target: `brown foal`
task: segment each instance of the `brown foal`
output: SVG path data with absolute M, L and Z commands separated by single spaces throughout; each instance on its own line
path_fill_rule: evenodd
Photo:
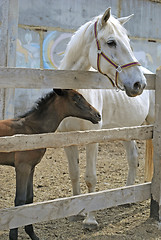
M 68 90 L 54 89 L 52 92 L 48 93 L 45 97 L 40 99 L 32 109 L 21 117 L 15 119 L 3 120 L 0 121 L 0 136 L 10 136 L 16 134 L 34 134 L 54 132 L 57 128 L 63 119 L 70 116 L 85 119 L 90 121 L 94 124 L 97 124 L 101 119 L 99 112 L 88 103 L 81 94 L 74 90 Z M 18 206 L 26 204 L 33 203 L 33 177 L 35 166 L 40 162 L 42 158 L 45 153 L 46 149 L 42 149 L 33 150 L 25 151 L 21 151 L 6 153 L 0 153 L 0 165 L 7 165 L 15 167 L 16 175 L 16 187 L 15 206 Z M 36 240 L 40 239 L 36 236 L 32 225 L 25 226 L 25 230 L 32 240 Z M 9 238 L 11 240 L 18 240 L 18 228 L 10 229 Z

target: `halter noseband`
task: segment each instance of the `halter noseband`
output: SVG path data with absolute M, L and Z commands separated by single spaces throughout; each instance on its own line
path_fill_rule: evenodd
M 132 62 L 127 64 L 121 65 L 116 64 L 116 63 L 109 58 L 102 52 L 101 47 L 99 41 L 97 37 L 97 20 L 94 25 L 94 32 L 96 41 L 97 49 L 97 68 L 99 72 L 107 77 L 108 77 L 111 82 L 114 88 L 115 87 L 119 89 L 124 90 L 119 86 L 118 81 L 118 75 L 121 71 L 122 73 L 122 69 L 134 66 L 140 66 L 140 63 L 138 62 Z M 109 62 L 110 64 L 116 68 L 115 80 L 113 80 L 106 74 L 101 71 L 100 66 L 100 57 L 103 56 L 105 60 Z

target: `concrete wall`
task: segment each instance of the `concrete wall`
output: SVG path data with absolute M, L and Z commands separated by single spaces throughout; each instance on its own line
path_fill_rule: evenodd
M 63 56 L 63 53 L 70 38 L 76 29 L 87 21 L 103 12 L 107 7 L 111 6 L 113 15 L 117 17 L 126 16 L 134 13 L 134 17 L 127 23 L 125 27 L 130 32 L 131 44 L 134 50 L 135 55 L 142 65 L 148 68 L 152 71 L 155 71 L 157 67 L 161 65 L 161 34 L 160 27 L 161 5 L 160 3 L 156 3 L 149 0 L 45 0 L 19 0 L 19 27 L 17 45 L 17 58 L 16 63 L 17 67 L 42 68 L 57 68 Z M 16 115 L 29 109 L 35 100 L 48 90 L 34 90 L 16 89 L 15 115 Z M 1 3 L 0 5 L 0 19 L 1 17 Z

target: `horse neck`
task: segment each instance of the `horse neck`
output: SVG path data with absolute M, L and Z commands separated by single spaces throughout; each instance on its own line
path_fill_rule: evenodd
M 61 103 L 57 104 L 56 105 L 57 101 L 52 99 L 51 100 L 48 104 L 47 102 L 46 106 L 42 109 L 44 110 L 38 114 L 37 112 L 34 112 L 26 117 L 25 120 L 25 125 L 29 127 L 31 131 L 31 133 L 44 133 L 55 132 L 60 123 L 64 118 L 65 116 L 66 118 L 65 113 L 63 114 L 59 113 L 59 109 L 63 108 Z M 58 102 L 60 102 L 59 100 Z
M 64 58 L 63 58 L 59 68 L 61 70 L 85 70 L 89 70 L 90 66 L 91 67 L 88 56 L 89 54 L 89 45 L 91 41 L 91 35 L 92 37 L 91 30 L 91 22 L 87 22 L 89 23 L 84 24 L 75 34 L 71 39 L 66 49 Z

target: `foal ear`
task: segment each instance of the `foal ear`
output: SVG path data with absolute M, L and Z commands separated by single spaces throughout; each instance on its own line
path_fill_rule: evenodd
M 56 94 L 60 96 L 63 96 L 64 95 L 64 91 L 62 89 L 58 89 L 56 88 L 54 89 L 53 89 Z
M 101 19 L 101 23 L 103 27 L 104 26 L 106 22 L 107 22 L 110 17 L 111 13 L 111 8 L 110 8 L 106 9 L 106 10 Z
M 117 19 L 120 23 L 122 25 L 123 25 L 131 19 L 134 15 L 135 14 L 132 14 L 126 17 L 122 17 Z

